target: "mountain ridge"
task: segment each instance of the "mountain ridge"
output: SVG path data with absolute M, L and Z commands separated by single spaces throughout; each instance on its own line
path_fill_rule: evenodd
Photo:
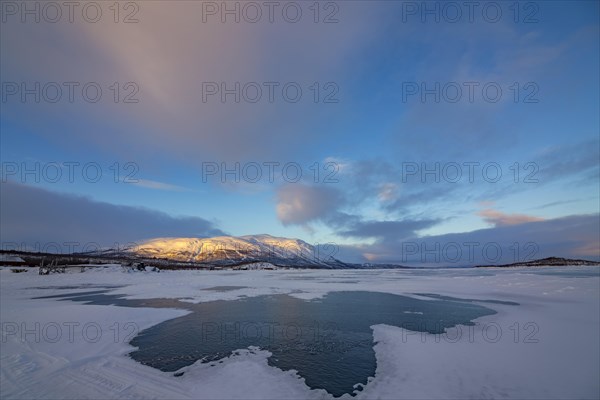
M 125 249 L 120 254 L 128 256 L 133 256 L 138 258 L 165 259 L 186 262 L 215 264 L 221 266 L 233 265 L 241 263 L 266 262 L 279 266 L 329 268 L 352 268 L 354 264 L 344 263 L 334 257 L 337 252 L 337 246 L 331 244 L 317 245 L 312 245 L 300 239 L 278 237 L 267 234 L 259 234 L 257 235 L 231 236 L 220 236 L 209 238 L 183 238 L 177 237 L 155 238 Z
M 500 268 L 523 267 L 552 266 L 596 266 L 600 265 L 600 262 L 588 260 L 578 259 L 570 259 L 559 257 L 548 257 L 539 259 L 523 262 L 519 262 L 507 264 L 493 265 L 494 264 L 486 265 L 477 265 L 473 268 L 491 268 L 495 267 Z

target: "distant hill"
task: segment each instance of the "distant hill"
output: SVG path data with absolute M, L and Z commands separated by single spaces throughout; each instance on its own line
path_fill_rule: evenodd
M 301 240 L 277 237 L 266 234 L 235 237 L 231 236 L 222 236 L 210 238 L 161 238 L 153 239 L 132 247 L 117 251 L 111 249 L 93 253 L 95 255 L 131 258 L 142 260 L 151 260 L 155 263 L 162 261 L 191 263 L 199 266 L 230 267 L 254 263 L 269 263 L 277 267 L 338 269 L 355 268 L 359 265 L 345 263 L 333 257 L 333 251 L 323 246 L 313 246 Z
M 579 259 L 570 259 L 558 257 L 549 257 L 547 258 L 540 259 L 524 262 L 520 262 L 508 264 L 496 265 L 481 265 L 475 266 L 475 268 L 498 267 L 529 267 L 552 266 L 600 266 L 600 262 L 596 261 L 592 261 Z

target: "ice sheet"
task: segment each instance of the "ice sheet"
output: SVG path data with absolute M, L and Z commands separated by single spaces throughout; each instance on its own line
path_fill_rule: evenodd
M 331 398 L 323 390 L 311 390 L 294 371 L 284 372 L 267 364 L 268 352 L 257 349 L 247 350 L 216 363 L 191 365 L 180 378 L 137 363 L 125 355 L 133 348 L 127 343 L 135 332 L 186 312 L 181 310 L 88 305 L 52 299 L 31 299 L 38 296 L 94 290 L 92 285 L 133 298 L 182 298 L 195 302 L 279 293 L 288 293 L 299 298 L 313 299 L 335 290 L 367 290 L 409 295 L 431 293 L 462 298 L 518 302 L 519 306 L 484 303 L 499 313 L 478 319 L 475 327 L 464 327 L 441 336 L 417 333 L 400 328 L 382 325 L 373 325 L 377 363 L 377 374 L 357 397 L 368 398 L 599 398 L 600 390 L 597 378 L 600 374 L 600 279 L 597 274 L 554 274 L 568 268 L 517 269 L 423 271 L 391 270 L 364 271 L 173 271 L 125 273 L 117 266 L 40 277 L 35 270 L 15 275 L 8 269 L 0 270 L 0 318 L 2 325 L 0 393 L 3 398 Z M 236 290 L 221 291 L 201 290 L 221 286 L 239 286 Z M 590 267 L 568 267 L 569 271 L 590 271 Z M 57 339 L 57 325 L 62 335 Z

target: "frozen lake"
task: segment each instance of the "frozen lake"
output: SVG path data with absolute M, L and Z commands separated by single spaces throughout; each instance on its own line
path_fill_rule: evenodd
M 473 320 L 482 316 L 496 314 L 493 310 L 463 299 L 448 297 L 435 301 L 384 293 L 357 291 L 332 292 L 317 300 L 301 300 L 288 295 L 266 295 L 226 301 L 220 300 L 196 304 L 180 302 L 169 299 L 129 300 L 101 291 L 60 295 L 42 298 L 56 298 L 98 305 L 116 305 L 123 307 L 182 308 L 193 312 L 184 316 L 163 322 L 140 333 L 130 343 L 139 349 L 131 353 L 132 359 L 167 372 L 177 371 L 198 361 L 208 362 L 217 361 L 227 357 L 239 349 L 255 346 L 273 353 L 268 359 L 269 364 L 283 370 L 296 370 L 311 389 L 323 389 L 336 396 L 352 393 L 357 384 L 366 385 L 369 377 L 375 377 L 376 363 L 371 325 L 385 324 L 413 331 L 440 335 L 457 325 L 474 326 Z
M 70 274 L 41 276 L 31 273 L 14 274 L 1 270 L 2 374 L 2 398 L 123 398 L 142 397 L 165 398 L 391 398 L 597 398 L 599 394 L 600 352 L 598 342 L 600 280 L 597 267 L 516 269 L 291 271 L 176 271 L 126 273 L 115 267 Z

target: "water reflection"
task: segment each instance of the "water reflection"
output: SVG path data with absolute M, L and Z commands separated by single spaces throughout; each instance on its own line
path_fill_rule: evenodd
M 176 299 L 156 299 L 130 300 L 118 295 L 108 294 L 106 289 L 91 292 L 49 296 L 44 297 L 102 305 L 112 305 L 130 307 L 177 308 L 193 311 L 186 315 L 163 322 L 143 331 L 130 342 L 138 348 L 129 355 L 135 360 L 163 371 L 174 372 L 197 361 L 211 362 L 230 356 L 235 350 L 255 346 L 271 351 L 269 364 L 283 370 L 295 369 L 310 388 L 324 389 L 335 396 L 353 392 L 356 383 L 366 384 L 369 377 L 375 376 L 376 364 L 371 325 L 387 324 L 415 331 L 438 334 L 459 324 L 473 326 L 473 319 L 497 313 L 479 304 L 482 300 L 460 299 L 432 294 L 418 294 L 433 299 L 428 300 L 385 293 L 360 291 L 332 292 L 319 299 L 307 301 L 287 295 L 274 295 L 250 297 L 229 301 L 220 300 L 196 304 L 182 302 Z M 517 303 L 483 300 L 492 303 L 517 305 Z

